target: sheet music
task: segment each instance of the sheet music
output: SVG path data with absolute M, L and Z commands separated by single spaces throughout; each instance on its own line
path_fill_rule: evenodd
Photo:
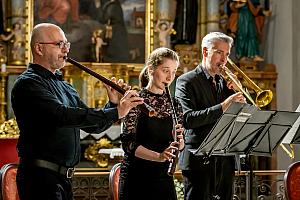
M 300 117 L 298 117 L 296 121 L 293 125 L 291 129 L 289 131 L 284 139 L 282 140 L 282 144 L 290 144 L 292 141 L 295 135 L 296 134 L 300 124 Z M 295 111 L 296 112 L 300 112 L 300 103 Z

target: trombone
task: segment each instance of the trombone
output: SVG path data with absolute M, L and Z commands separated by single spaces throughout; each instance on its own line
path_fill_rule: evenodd
M 228 57 L 228 62 L 234 70 L 238 72 L 248 84 L 250 88 L 254 90 L 256 94 L 256 96 L 255 101 L 248 92 L 243 87 L 237 79 L 238 78 L 234 77 L 232 72 L 225 66 L 222 67 L 221 75 L 227 80 L 230 79 L 238 88 L 252 104 L 260 108 L 265 106 L 269 104 L 272 100 L 273 96 L 273 94 L 271 90 L 263 90 L 256 85 L 236 64 L 230 59 Z

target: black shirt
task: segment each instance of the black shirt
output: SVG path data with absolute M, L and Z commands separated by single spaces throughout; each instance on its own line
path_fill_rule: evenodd
M 80 129 L 90 133 L 98 133 L 103 131 L 110 127 L 114 122 L 118 120 L 118 114 L 116 105 L 109 103 L 102 109 L 98 109 L 88 108 L 80 99 L 79 95 L 70 84 L 62 80 L 62 76 L 58 73 L 54 74 L 41 66 L 36 64 L 29 64 L 28 69 L 18 77 L 12 90 L 11 97 L 12 105 L 20 131 L 20 135 L 17 147 L 18 151 L 19 157 L 26 159 L 42 159 L 62 165 L 70 167 L 76 165 L 80 159 Z

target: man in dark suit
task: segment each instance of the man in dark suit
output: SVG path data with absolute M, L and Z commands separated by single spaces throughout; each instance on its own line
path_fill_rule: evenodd
M 231 37 L 219 32 L 213 32 L 206 35 L 202 41 L 202 54 L 203 56 L 202 63 L 193 70 L 180 76 L 177 80 L 175 96 L 177 97 L 182 105 L 184 113 L 185 141 L 185 149 L 180 153 L 179 165 L 182 170 L 182 174 L 184 178 L 185 196 L 185 200 L 206 200 L 215 199 L 228 200 L 232 199 L 232 188 L 234 177 L 235 166 L 233 157 L 212 156 L 208 164 L 204 164 L 203 156 L 195 156 L 188 150 L 198 148 L 207 135 L 211 130 L 224 111 L 229 107 L 232 102 L 241 102 L 245 104 L 246 100 L 241 92 L 235 93 L 233 89 L 238 90 L 237 86 L 230 81 L 226 82 L 220 74 L 227 61 L 233 41 Z

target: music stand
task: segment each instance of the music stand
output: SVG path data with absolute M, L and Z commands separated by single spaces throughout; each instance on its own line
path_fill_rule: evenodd
M 294 123 L 292 127 L 286 135 L 287 136 L 283 139 L 282 144 L 300 144 L 300 117 L 298 117 L 298 118 L 295 123 Z M 299 105 L 295 112 L 300 112 L 300 105 Z
M 239 158 L 236 159 L 238 170 L 240 172 L 240 166 L 239 155 L 250 155 L 271 156 L 273 151 L 280 143 L 292 126 L 300 114 L 296 112 L 276 111 L 268 111 L 260 110 L 256 107 L 248 104 L 232 103 L 231 105 L 218 121 L 210 132 L 198 148 L 199 149 L 190 151 L 196 155 L 204 155 L 204 162 L 209 162 L 210 155 L 235 156 Z M 250 166 L 250 180 L 252 183 L 252 169 Z M 250 197 L 252 197 L 251 186 L 250 188 Z
M 250 155 L 271 156 L 273 151 L 280 143 L 300 114 L 299 112 L 276 111 L 269 111 L 259 110 L 254 106 L 247 104 L 233 103 L 218 121 L 205 139 L 196 151 L 192 151 L 196 155 L 204 155 L 209 158 L 212 155 L 222 155 L 226 156 L 233 155 Z

